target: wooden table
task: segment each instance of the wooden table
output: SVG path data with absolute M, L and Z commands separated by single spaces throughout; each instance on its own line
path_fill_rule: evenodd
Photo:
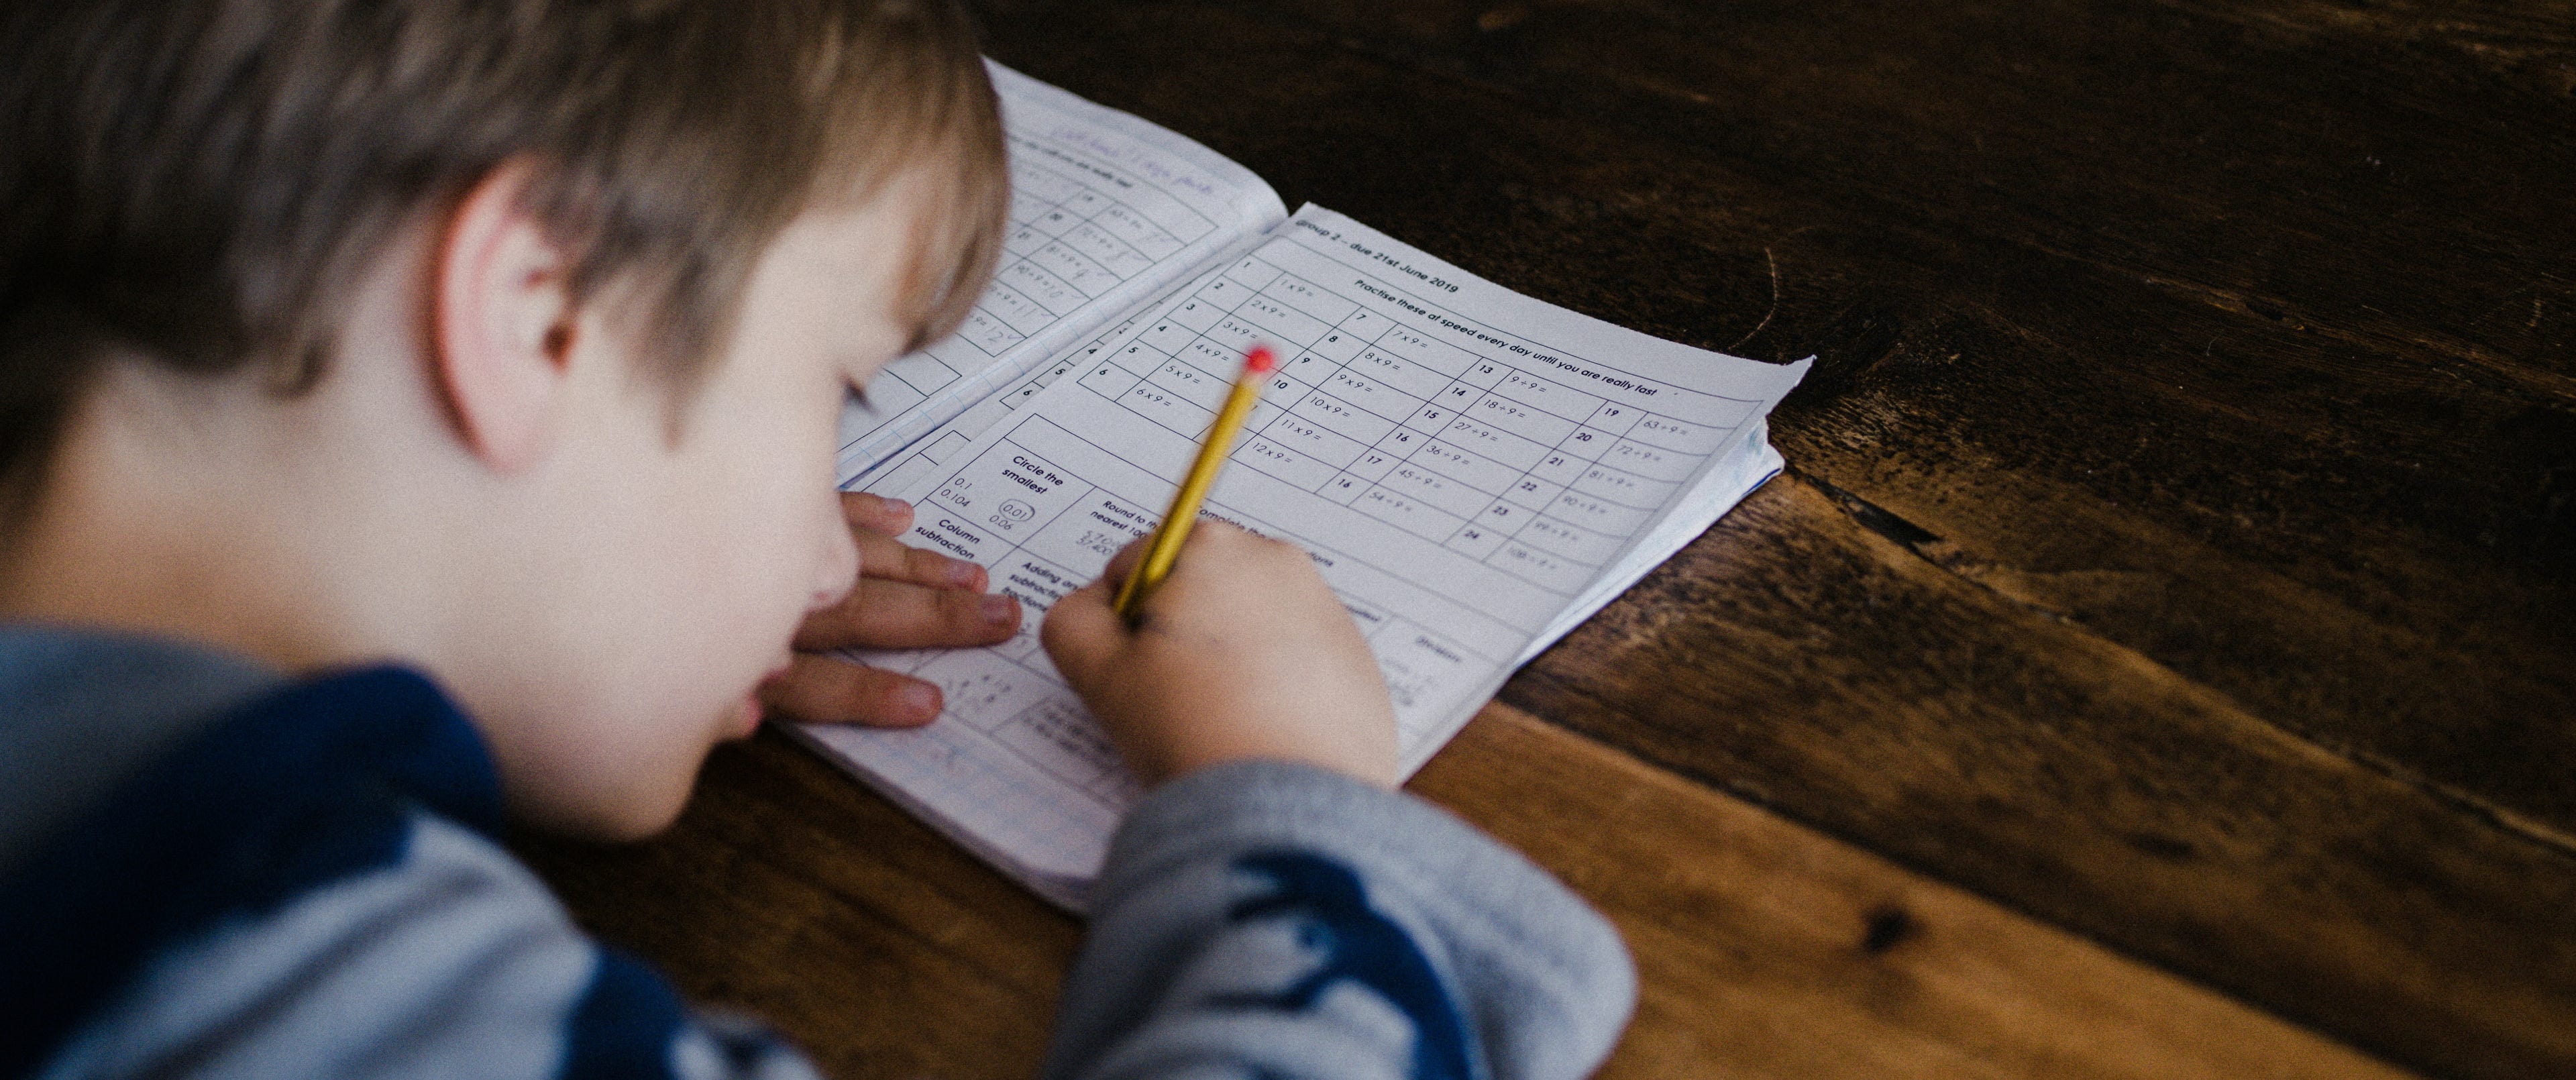
M 2458 0 L 2047 0 L 1548 4 L 1243 0 L 1123 5 L 987 4 L 990 52 L 1030 74 L 1193 135 L 1273 181 L 1522 291 L 1664 337 L 1766 359 L 1819 358 L 1772 424 L 1790 471 L 1526 671 L 1411 786 L 1533 854 L 1618 921 L 1640 961 L 1644 1000 L 1606 1076 L 2576 1076 L 2576 127 L 2576 7 Z M 716 755 L 694 808 L 667 839 L 627 850 L 528 846 L 586 924 L 665 965 L 697 997 L 765 1014 L 844 1076 L 1026 1077 L 1079 928 L 775 734 Z

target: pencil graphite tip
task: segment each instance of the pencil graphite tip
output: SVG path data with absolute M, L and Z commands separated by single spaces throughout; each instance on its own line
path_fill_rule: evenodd
M 1246 356 L 1246 371 L 1255 374 L 1267 374 L 1275 368 L 1275 356 L 1267 346 L 1254 346 Z

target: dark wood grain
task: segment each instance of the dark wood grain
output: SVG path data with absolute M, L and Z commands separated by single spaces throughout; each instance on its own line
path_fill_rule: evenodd
M 1639 1013 L 1604 1077 L 2338 1077 L 2404 1075 L 2317 1035 L 1732 799 L 1502 705 L 1491 706 L 1409 786 L 1517 846 L 1574 886 L 1618 924 L 1640 968 Z
M 2543 319 L 2512 347 L 2530 360 L 2479 363 L 2367 322 L 2337 325 L 2276 290 L 2257 295 L 2209 253 L 2265 251 L 2264 274 L 2301 274 L 2321 296 L 2472 280 L 2576 281 L 2576 211 L 2550 199 L 2435 193 L 2440 212 L 2318 172 L 2331 144 L 2210 140 L 2260 115 L 2257 78 L 2354 126 L 2499 131 L 2459 166 L 2544 190 L 2576 169 L 2576 103 L 2518 113 L 2447 83 L 2456 119 L 2356 97 L 2368 71 L 2393 80 L 2421 57 L 2261 39 L 2230 24 L 2168 26 L 2179 14 L 2024 4 L 2025 30 L 1966 40 L 2000 15 L 1955 28 L 1921 5 L 1837 15 L 1839 52 L 1819 61 L 1793 9 L 1721 8 L 1738 20 L 1585 10 L 1551 33 L 1541 9 L 1505 33 L 1480 33 L 1472 6 L 1389 19 L 1375 7 L 1303 20 L 1215 5 L 1172 5 L 1048 21 L 1022 9 L 995 16 L 1048 47 L 1003 57 L 1209 140 L 1299 197 L 1326 202 L 1530 293 L 1682 341 L 1822 365 L 1774 426 L 1799 469 L 1895 514 L 1950 558 L 2344 751 L 2375 757 L 2565 836 L 2576 835 L 2576 788 L 2558 764 L 2576 758 L 2575 687 L 2562 662 L 2576 642 L 2576 385 L 2563 376 L 2576 325 Z M 1998 163 L 1954 153 L 1952 132 L 1909 127 L 1946 117 L 2011 128 L 2014 157 Z M 2433 216 L 2460 227 L 2403 238 L 2424 252 L 2404 261 L 2381 245 L 2392 224 Z M 1630 86 L 1660 62 L 1709 85 L 1657 95 Z M 1787 100 L 1737 85 L 1774 68 L 1801 91 Z M 2130 88 L 2119 94 L 2054 92 L 2077 76 Z M 1953 104 L 1893 115 L 1871 95 Z M 2165 101 L 2190 86 L 2202 108 Z
M 2576 6 L 2455 0 L 1859 0 L 1845 4 L 1244 0 L 1101 5 L 987 0 L 989 51 L 1021 70 L 1197 137 L 1275 183 L 1538 297 L 1686 343 L 1818 366 L 1772 421 L 1791 472 L 1521 675 L 1419 785 L 1538 856 L 1612 914 L 1641 949 L 1646 1004 L 1611 1068 L 1616 1075 L 2319 1075 L 2375 1069 L 2339 1042 L 2434 1076 L 2576 1076 L 2576 394 Z M 768 738 L 716 758 L 704 797 L 673 836 L 636 851 L 530 848 L 586 921 L 671 966 L 693 993 L 764 1012 L 852 1075 L 1025 1076 L 1076 928 L 794 748 Z
M 2230 700 L 2137 655 L 1959 579 L 1856 523 L 1823 492 L 1787 479 L 1774 484 L 1507 688 L 1505 698 L 1722 788 L 1736 790 L 1905 862 L 2402 1060 L 2461 1075 L 2548 1076 L 2576 1058 L 2576 858 L 2256 719 Z
M 1775 436 L 1825 513 L 1785 527 L 1779 564 L 1749 579 L 1713 562 L 1613 610 L 1653 651 L 1582 634 L 1505 692 L 1510 701 L 1701 777 L 1733 783 L 1793 815 L 2420 1065 L 2470 1075 L 2544 1075 L 2569 1069 L 2566 902 L 2575 819 L 2576 409 L 2563 287 L 2576 279 L 2576 221 L 2554 180 L 2576 162 L 2576 111 L 2549 67 L 2567 56 L 2564 10 L 2504 11 L 2465 29 L 2434 10 L 2153 4 L 1480 6 L 1312 4 L 998 9 L 995 51 L 1040 75 L 1202 137 L 1302 197 L 1355 214 L 1524 291 L 1680 340 L 1778 358 L 1818 354 L 1819 369 L 1775 418 Z M 1802 534 L 1841 519 L 1873 530 L 1929 574 L 1821 557 Z M 2061 669 L 2068 648 L 2141 669 L 2128 701 Z M 1853 668 L 1747 695 L 1728 682 L 1837 651 Z M 1891 745 L 1926 755 L 1897 807 L 1869 804 Z M 1956 700 L 1908 721 L 1905 696 L 1839 700 L 1840 683 L 1883 668 L 1890 693 Z M 2499 981 L 2534 1010 L 2467 1005 L 2448 982 Z M 1886 587 L 1900 577 L 1886 613 L 1823 602 Z M 2015 753 L 2072 726 L 2089 744 Z M 2291 749 L 2334 768 L 2279 773 Z
M 2367 1078 L 2407 1075 L 2306 1030 L 1498 704 L 1491 706 L 1411 787 L 1518 846 L 1580 891 L 1619 925 L 1639 963 L 1642 991 L 1638 1014 L 1603 1077 L 1819 1077 Z M 1033 1075 L 1073 925 L 775 733 L 718 753 L 681 825 L 650 844 L 614 850 L 528 839 L 519 845 L 596 932 L 679 974 L 694 997 L 768 1018 L 814 1053 L 836 1076 L 1005 1080 Z

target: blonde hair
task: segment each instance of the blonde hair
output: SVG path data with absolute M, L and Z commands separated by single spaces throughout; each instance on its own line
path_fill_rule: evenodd
M 535 164 L 527 206 L 567 249 L 576 300 L 631 296 L 653 344 L 646 367 L 672 387 L 689 388 L 728 331 L 753 264 L 781 228 L 811 205 L 868 194 L 906 168 L 933 168 L 940 197 L 913 246 L 909 302 L 922 341 L 954 329 L 992 271 L 1004 230 L 1008 183 L 998 111 L 969 19 L 954 0 L 16 0 L 0 18 L 0 469 L 17 503 L 31 496 L 68 411 L 110 352 L 133 352 L 176 371 L 222 375 L 258 361 L 281 393 L 297 393 L 325 377 L 346 289 L 405 226 L 447 206 L 504 162 Z

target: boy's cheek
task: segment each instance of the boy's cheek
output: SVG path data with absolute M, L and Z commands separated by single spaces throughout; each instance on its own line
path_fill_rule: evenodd
M 523 808 L 517 798 L 512 800 L 514 814 L 549 832 L 585 840 L 620 843 L 647 839 L 669 828 L 684 807 L 694 778 L 694 771 L 679 777 L 650 777 L 625 785 L 605 798 L 596 792 L 581 792 L 571 798 L 562 798 L 563 792 L 535 792 L 530 805 Z
M 546 831 L 595 841 L 622 842 L 647 838 L 667 828 L 683 809 L 707 754 L 723 732 L 712 722 L 643 736 L 602 733 L 596 740 L 553 740 L 512 753 L 504 748 L 500 764 L 506 800 L 513 815 Z

